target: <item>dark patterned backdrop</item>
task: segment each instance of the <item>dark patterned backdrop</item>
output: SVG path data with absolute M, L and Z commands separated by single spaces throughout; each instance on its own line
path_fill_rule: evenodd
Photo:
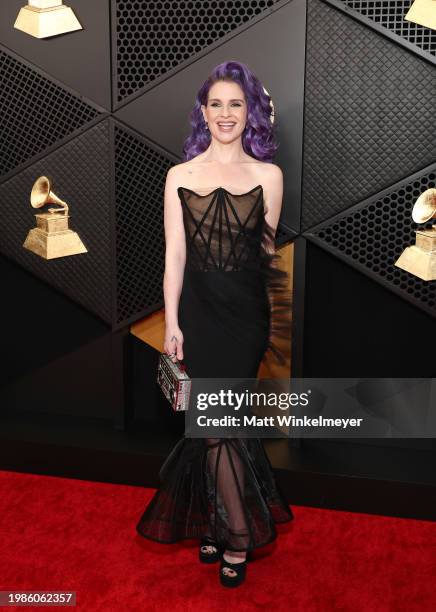
M 327 247 L 331 252 L 348 261 L 376 280 L 387 286 L 409 301 L 419 302 L 419 306 L 431 314 L 436 311 L 436 282 L 427 282 L 399 268 L 394 265 L 406 246 L 415 244 L 415 231 L 418 227 L 425 228 L 431 227 L 431 222 L 418 226 L 411 218 L 413 206 L 418 196 L 426 189 L 436 187 L 436 163 L 430 169 L 395 187 L 374 196 L 319 226 L 308 235 L 313 235 L 319 244 Z
M 206 0 L 186 1 L 174 0 L 169 2 L 142 0 L 133 3 L 127 0 L 115 0 L 116 26 L 117 102 L 139 90 L 152 81 L 191 58 L 218 40 L 276 4 L 279 0 L 212 1 Z
M 436 98 L 435 32 L 403 20 L 410 2 L 342 2 L 338 0 L 253 0 L 204 2 L 100 0 L 94 7 L 80 0 L 76 8 L 85 30 L 47 41 L 36 41 L 2 23 L 0 33 L 0 193 L 6 214 L 1 233 L 1 252 L 118 328 L 162 306 L 163 240 L 163 189 L 167 169 L 180 160 L 181 133 L 173 134 L 172 109 L 180 113 L 179 86 L 189 87 L 191 99 L 184 98 L 183 114 L 192 104 L 197 86 L 203 81 L 212 62 L 241 58 L 274 87 L 273 95 L 281 131 L 280 154 L 285 173 L 286 218 L 276 233 L 279 245 L 301 234 L 337 256 L 433 316 L 436 312 L 434 283 L 426 283 L 392 266 L 392 262 L 414 239 L 415 226 L 409 216 L 415 199 L 424 188 L 433 185 L 436 156 L 436 123 L 433 103 Z M 71 227 L 79 232 L 89 253 L 46 262 L 21 246 L 34 221 L 28 193 L 39 174 L 52 174 L 56 192 L 71 205 Z M 91 43 L 93 32 L 99 49 L 97 65 L 103 91 L 110 81 L 113 100 L 95 94 L 92 71 L 81 54 Z M 51 45 L 63 58 L 67 67 L 62 75 L 44 51 Z M 80 57 L 69 60 L 75 47 Z M 153 130 L 151 125 L 162 125 L 162 132 Z M 102 108 L 95 101 L 108 100 Z
M 362 15 L 384 28 L 398 36 L 400 40 L 405 41 L 424 51 L 430 56 L 436 57 L 436 31 L 425 27 L 405 19 L 405 17 L 414 0 L 384 0 L 375 2 L 364 0 L 341 0 L 345 6 Z

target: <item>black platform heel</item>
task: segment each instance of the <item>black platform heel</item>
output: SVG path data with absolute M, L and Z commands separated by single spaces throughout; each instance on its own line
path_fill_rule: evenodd
M 228 587 L 236 587 L 241 585 L 245 580 L 246 575 L 246 571 L 247 559 L 242 562 L 237 563 L 233 563 L 226 561 L 223 556 L 221 560 L 220 573 L 220 581 L 223 586 Z
M 214 563 L 220 560 L 223 553 L 223 548 L 218 545 L 213 539 L 207 537 L 203 537 L 200 542 L 199 557 L 200 562 L 205 563 Z M 216 550 L 212 551 L 208 551 L 207 548 L 212 547 Z

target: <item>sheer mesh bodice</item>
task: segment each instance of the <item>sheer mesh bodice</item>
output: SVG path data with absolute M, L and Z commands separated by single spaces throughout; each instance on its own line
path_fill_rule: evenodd
M 178 192 L 183 208 L 187 253 L 186 267 L 193 270 L 210 271 L 214 270 L 233 271 L 247 268 L 259 261 L 259 252 L 264 213 L 262 184 L 243 194 L 232 194 L 221 186 L 208 194 L 202 195 L 184 187 L 179 187 Z

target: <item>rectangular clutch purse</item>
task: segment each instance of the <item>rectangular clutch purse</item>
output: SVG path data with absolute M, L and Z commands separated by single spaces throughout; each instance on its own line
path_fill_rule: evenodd
M 157 381 L 167 399 L 170 403 L 174 411 L 183 411 L 188 409 L 191 386 L 191 380 L 185 370 L 185 366 L 179 361 L 173 362 L 168 353 L 161 353 L 159 359 L 157 375 Z

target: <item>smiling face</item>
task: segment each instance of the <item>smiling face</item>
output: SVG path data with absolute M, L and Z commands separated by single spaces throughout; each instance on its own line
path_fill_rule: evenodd
M 208 97 L 207 105 L 201 105 L 204 119 L 207 123 L 212 137 L 222 142 L 231 142 L 241 136 L 244 130 L 247 119 L 247 106 L 243 90 L 237 83 L 225 81 L 217 81 L 210 87 Z

